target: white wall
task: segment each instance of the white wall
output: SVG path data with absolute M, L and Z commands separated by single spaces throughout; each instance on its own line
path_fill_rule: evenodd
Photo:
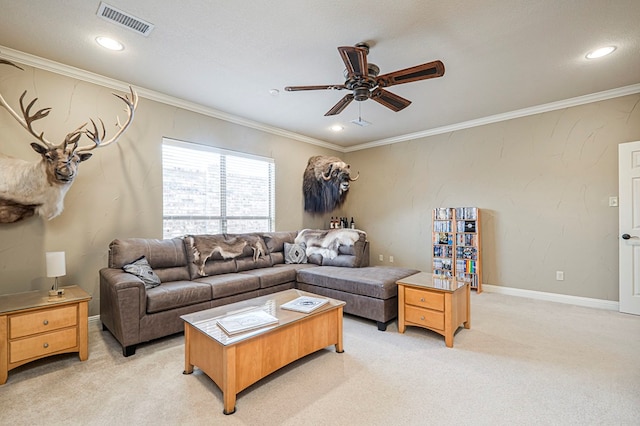
M 99 269 L 107 265 L 108 245 L 113 239 L 131 237 L 162 238 L 162 204 L 161 145 L 163 137 L 206 144 L 228 149 L 274 158 L 276 174 L 276 230 L 295 230 L 307 227 L 320 227 L 325 221 L 324 217 L 312 217 L 303 213 L 302 175 L 309 157 L 320 154 L 337 155 L 334 151 L 213 118 L 143 98 L 139 104 L 133 124 L 117 144 L 95 150 L 92 158 L 80 165 L 79 175 L 67 195 L 63 214 L 49 221 L 34 217 L 12 224 L 0 224 L 0 294 L 48 288 L 53 280 L 46 278 L 45 251 L 66 251 L 67 275 L 61 279 L 61 285 L 77 284 L 93 295 L 89 315 L 99 314 Z M 34 123 L 34 127 L 53 142 L 61 142 L 66 134 L 91 118 L 102 117 L 112 135 L 117 114 L 124 120 L 123 104 L 112 95 L 113 90 L 28 66 L 22 71 L 3 65 L 0 69 L 0 93 L 19 112 L 19 95 L 26 89 L 30 98 L 39 97 L 36 107 L 53 107 L 49 117 Z M 31 161 L 38 161 L 40 157 L 28 146 L 33 139 L 4 109 L 0 107 L 0 153 Z
M 431 240 L 431 210 L 436 207 L 478 206 L 482 209 L 484 283 L 517 288 L 607 300 L 618 300 L 618 210 L 608 206 L 609 196 L 617 196 L 617 147 L 619 143 L 640 140 L 640 94 L 618 98 L 391 145 L 349 153 L 346 157 L 352 168 L 362 175 L 352 188 L 343 211 L 356 216 L 360 228 L 367 231 L 371 242 L 371 263 L 389 265 L 388 256 L 393 255 L 396 264 L 430 271 L 432 263 Z M 565 281 L 556 281 L 556 270 L 564 271 Z M 385 262 L 378 262 L 378 254 L 384 254 Z
M 245 127 L 142 98 L 133 125 L 116 145 L 94 151 L 94 157 L 81 165 L 79 175 L 66 198 L 64 214 L 48 222 L 36 217 L 13 224 L 0 224 L 0 294 L 48 288 L 52 280 L 46 278 L 44 252 L 62 250 L 67 252 L 67 275 L 61 285 L 78 284 L 91 293 L 90 316 L 99 314 L 99 269 L 107 265 L 108 243 L 115 238 L 135 237 L 162 238 L 161 142 L 163 137 L 208 144 L 276 159 L 276 230 L 324 227 L 330 215 L 354 216 L 360 229 L 367 231 L 371 244 L 371 264 L 380 264 L 378 254 L 395 256 L 395 265 L 431 270 L 431 210 L 435 207 L 476 205 L 482 209 L 484 282 L 488 284 L 608 300 L 618 300 L 617 247 L 617 208 L 608 207 L 608 197 L 617 195 L 617 144 L 640 139 L 640 94 L 619 98 L 347 154 Z M 55 142 L 90 117 L 101 117 L 111 126 L 117 113 L 123 116 L 122 106 L 109 89 L 25 65 L 23 72 L 4 66 L 0 69 L 0 92 L 16 109 L 19 96 L 25 88 L 41 107 L 54 107 L 49 117 L 34 125 Z M 300 181 L 309 156 L 321 154 L 340 156 L 360 173 L 342 209 L 324 217 L 304 214 Z M 0 111 L 0 153 L 27 160 L 37 161 L 39 157 L 28 145 L 33 139 L 4 110 Z M 555 281 L 555 270 L 565 271 L 565 281 Z

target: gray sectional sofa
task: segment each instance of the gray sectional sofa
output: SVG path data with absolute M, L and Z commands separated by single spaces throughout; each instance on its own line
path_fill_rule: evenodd
M 100 270 L 100 317 L 104 329 L 109 330 L 122 346 L 124 356 L 134 355 L 137 344 L 183 331 L 182 315 L 291 288 L 296 288 L 346 301 L 344 312 L 376 321 L 380 330 L 386 330 L 386 324 L 397 317 L 397 280 L 419 272 L 415 269 L 375 267 L 369 267 L 369 246 L 364 231 L 351 231 L 351 239 L 333 239 L 333 251 L 323 248 L 307 249 L 307 260 L 285 256 L 285 246 L 290 251 L 298 246 L 292 245 L 302 233 L 292 232 L 202 235 L 160 240 L 136 238 L 116 239 L 110 244 L 108 266 Z M 139 261 L 143 256 L 160 284 L 154 286 L 122 268 Z M 333 236 L 337 231 L 327 231 L 329 238 Z

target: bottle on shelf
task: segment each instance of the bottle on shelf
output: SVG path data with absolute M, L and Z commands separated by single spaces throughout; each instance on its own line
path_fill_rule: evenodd
M 334 219 L 332 215 L 331 217 L 329 227 L 329 229 L 334 229 L 335 227 Z
M 355 218 L 351 217 L 350 227 L 351 229 L 355 229 L 355 224 L 354 219 Z

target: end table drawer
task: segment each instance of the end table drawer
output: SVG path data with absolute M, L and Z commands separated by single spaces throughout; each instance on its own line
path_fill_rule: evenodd
M 405 321 L 411 323 L 418 325 L 439 330 L 444 330 L 444 313 L 426 309 L 423 309 L 411 306 L 405 306 Z
M 35 312 L 12 316 L 9 318 L 9 338 L 12 339 L 32 335 L 49 331 L 77 325 L 77 306 L 75 305 L 61 307 L 41 310 Z
M 77 346 L 77 328 L 70 328 L 32 337 L 17 340 L 9 342 L 10 350 L 10 362 L 13 363 L 41 356 L 63 350 L 73 348 Z
M 444 294 L 440 292 L 431 292 L 426 290 L 409 288 L 405 288 L 405 303 L 408 304 L 441 311 L 444 311 Z

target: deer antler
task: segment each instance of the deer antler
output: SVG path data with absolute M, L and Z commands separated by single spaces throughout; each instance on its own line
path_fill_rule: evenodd
M 87 123 L 80 126 L 72 132 L 66 135 L 65 139 L 63 143 L 65 151 L 69 145 L 72 144 L 74 148 L 70 151 L 73 152 L 77 149 L 79 139 L 83 133 L 86 133 L 86 130 L 83 130 Z
M 138 101 L 138 95 L 130 85 L 131 97 L 127 96 L 122 96 L 118 94 L 114 93 L 114 95 L 126 103 L 126 109 L 128 116 L 124 124 L 121 124 L 119 118 L 117 118 L 117 125 L 119 129 L 111 139 L 104 141 L 102 139 L 106 136 L 106 132 L 104 124 L 102 120 L 98 119 L 102 129 L 99 131 L 97 124 L 92 118 L 91 122 L 94 130 L 85 130 L 86 135 L 93 141 L 93 145 L 89 145 L 78 148 L 78 152 L 86 152 L 99 147 L 103 147 L 116 142 L 132 122 Z M 77 131 L 81 129 L 81 126 Z
M 32 123 L 47 116 L 50 112 L 52 108 L 43 108 L 37 111 L 33 114 L 31 114 L 31 109 L 39 98 L 34 99 L 25 107 L 23 102 L 27 92 L 25 89 L 20 98 L 20 106 L 23 117 L 13 110 L 10 106 L 0 94 L 0 104 L 6 108 L 9 112 L 31 135 L 35 137 L 49 148 L 54 148 L 55 145 L 44 138 L 44 131 L 39 134 L 32 128 Z
M 38 98 L 33 99 L 25 108 L 24 103 L 24 99 L 27 93 L 25 89 L 20 98 L 20 104 L 22 117 L 12 108 L 0 94 L 0 105 L 7 109 L 8 111 L 27 131 L 50 149 L 55 149 L 62 146 L 66 149 L 69 145 L 73 145 L 73 151 L 84 152 L 88 151 L 114 143 L 131 124 L 138 101 L 138 95 L 131 86 L 130 88 L 131 97 L 113 93 L 126 104 L 128 117 L 124 124 L 121 124 L 118 117 L 116 125 L 119 129 L 111 139 L 104 141 L 103 140 L 106 135 L 106 131 L 103 121 L 99 119 L 102 129 L 101 133 L 98 129 L 97 123 L 91 120 L 93 130 L 83 130 L 87 123 L 86 123 L 67 135 L 65 139 L 61 144 L 57 145 L 50 142 L 44 137 L 44 131 L 39 134 L 32 127 L 33 122 L 48 116 L 52 108 L 42 108 L 32 114 L 31 110 L 34 106 Z M 93 145 L 89 145 L 78 148 L 78 142 L 82 133 L 85 133 L 89 139 L 93 140 Z M 5 64 L 13 66 L 22 70 L 22 68 L 7 60 L 0 59 L 0 64 Z

